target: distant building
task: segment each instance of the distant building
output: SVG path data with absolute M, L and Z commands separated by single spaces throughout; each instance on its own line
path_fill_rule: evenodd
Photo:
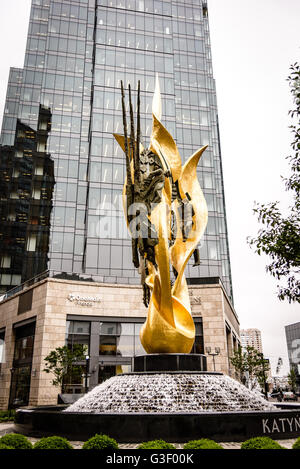
M 280 389 L 283 391 L 290 389 L 289 388 L 288 377 L 286 376 L 273 376 L 272 379 L 271 383 L 273 391 L 275 389 Z
M 297 376 L 297 383 L 298 391 L 300 388 L 300 322 L 296 323 L 285 326 L 285 330 L 287 345 L 290 369 L 295 371 Z
M 250 329 L 241 329 L 240 333 L 241 343 L 243 348 L 249 347 L 253 347 L 254 348 L 261 353 L 263 353 L 262 345 L 261 332 L 261 331 L 257 329 L 252 328 Z

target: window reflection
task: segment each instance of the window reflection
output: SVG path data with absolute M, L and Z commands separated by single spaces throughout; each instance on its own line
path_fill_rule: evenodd
M 100 325 L 100 336 L 99 351 L 100 355 L 106 355 L 130 357 L 144 352 L 143 348 L 140 342 L 139 335 L 139 331 L 143 323 L 114 323 L 102 322 Z
M 0 145 L 0 183 L 2 190 L 2 200 L 0 204 L 0 217 L 2 221 L 0 231 L 1 242 L 0 249 L 0 259 L 8 255 L 11 260 L 9 267 L 3 263 L 0 267 L 0 275 L 1 291 L 5 291 L 46 270 L 48 258 L 50 227 L 50 216 L 52 208 L 52 200 L 54 185 L 54 165 L 50 155 L 46 150 L 49 132 L 51 128 L 52 116 L 50 110 L 40 105 L 37 112 L 37 130 L 25 124 L 19 120 L 16 120 L 14 145 L 10 147 Z
M 72 350 L 75 345 L 83 345 L 86 347 L 86 351 L 87 355 L 89 354 L 90 338 L 90 322 L 86 321 L 67 321 L 66 334 L 66 343 L 68 347 Z

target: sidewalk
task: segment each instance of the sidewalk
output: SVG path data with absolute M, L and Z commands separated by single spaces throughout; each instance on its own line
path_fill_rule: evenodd
M 0 423 L 0 437 L 8 433 L 14 433 L 14 422 L 6 422 L 4 423 Z M 224 449 L 240 449 L 241 443 L 233 442 L 220 442 Z M 288 449 L 291 449 L 293 444 L 297 439 L 286 439 L 284 440 L 276 440 L 280 445 Z M 129 444 L 119 444 L 119 449 L 136 449 L 140 443 Z M 69 441 L 75 449 L 81 449 L 84 442 L 80 441 Z M 173 443 L 177 449 L 182 449 L 184 444 L 185 443 Z M 29 439 L 33 444 L 40 439 L 36 438 L 29 437 Z
M 10 433 L 14 432 L 14 423 L 12 422 L 3 422 L 5 423 L 0 423 L 0 436 L 2 436 L 8 433 Z

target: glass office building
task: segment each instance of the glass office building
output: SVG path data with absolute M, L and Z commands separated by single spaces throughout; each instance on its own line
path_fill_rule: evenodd
M 112 133 L 123 133 L 120 85 L 121 80 L 135 90 L 139 79 L 141 84 L 141 124 L 144 144 L 148 146 L 152 125 L 151 107 L 156 74 L 160 81 L 163 109 L 162 122 L 174 138 L 184 161 L 200 146 L 209 145 L 197 171 L 208 205 L 209 221 L 200 249 L 201 265 L 194 268 L 192 260 L 185 270 L 190 285 L 200 283 L 202 278 L 221 278 L 230 297 L 231 283 L 215 85 L 213 79 L 207 5 L 203 0 L 182 1 L 158 0 L 32 0 L 24 69 L 11 69 L 3 121 L 0 152 L 0 283 L 2 293 L 45 271 L 71 278 L 91 279 L 105 283 L 138 284 L 141 278 L 131 262 L 131 244 L 124 221 L 121 197 L 125 174 L 125 158 Z

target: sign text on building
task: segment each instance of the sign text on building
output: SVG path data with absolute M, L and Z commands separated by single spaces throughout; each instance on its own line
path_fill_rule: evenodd
M 68 300 L 76 304 L 76 305 L 85 306 L 89 306 L 89 307 L 93 306 L 94 303 L 98 303 L 101 301 L 99 297 L 87 296 L 82 296 L 75 294 L 69 294 L 68 296 Z

